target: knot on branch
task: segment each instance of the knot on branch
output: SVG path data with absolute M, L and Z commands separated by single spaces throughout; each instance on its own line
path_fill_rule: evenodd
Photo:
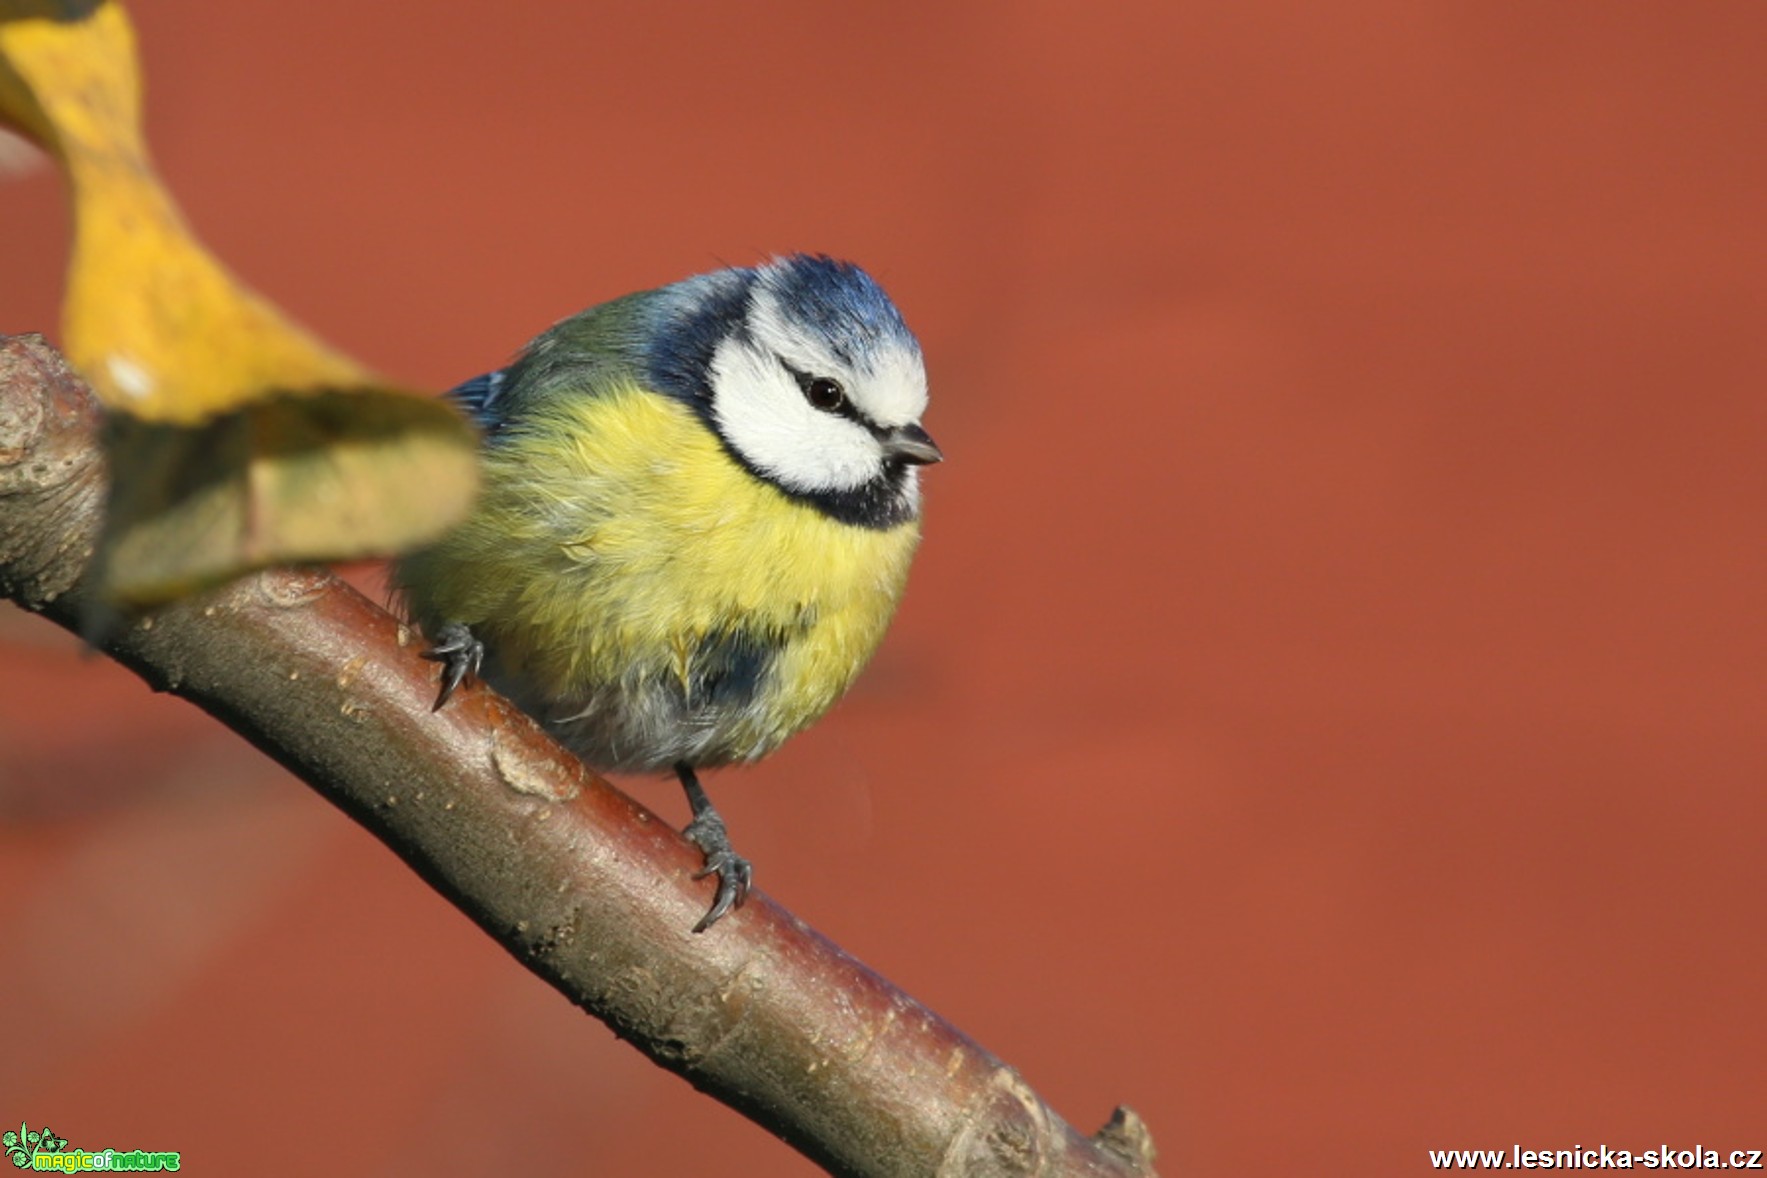
M 0 337 L 0 592 L 30 609 L 40 610 L 74 585 L 90 559 L 105 492 L 104 466 L 100 451 L 89 442 L 101 418 L 97 402 L 62 358 L 39 334 Z M 45 511 L 76 526 L 48 531 L 35 524 Z

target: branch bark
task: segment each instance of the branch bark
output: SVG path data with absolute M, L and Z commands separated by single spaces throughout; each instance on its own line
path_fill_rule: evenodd
M 692 881 L 699 856 L 672 828 L 588 771 L 511 705 L 484 689 L 464 689 L 442 713 L 431 714 L 435 667 L 418 659 L 418 636 L 327 572 L 275 570 L 103 629 L 99 646 L 154 686 L 191 700 L 252 741 L 375 834 L 529 968 L 659 1064 L 753 1119 L 837 1175 L 1152 1175 L 1153 1146 L 1139 1118 L 1121 1107 L 1093 1138 L 1071 1129 L 1004 1063 L 758 892 L 706 935 L 688 932 L 707 905 L 711 881 Z M 93 606 L 81 581 L 100 523 L 106 487 L 97 408 L 90 392 L 39 337 L 0 337 L 0 592 L 71 630 L 90 629 Z

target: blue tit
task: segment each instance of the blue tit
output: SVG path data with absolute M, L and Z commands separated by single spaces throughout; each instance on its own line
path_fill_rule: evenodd
M 756 267 L 724 269 L 594 307 L 559 323 L 530 343 L 510 366 L 468 382 L 450 394 L 484 429 L 481 496 L 470 516 L 432 547 L 397 562 L 392 580 L 444 666 L 439 708 L 467 674 L 476 674 L 515 701 L 595 769 L 676 773 L 694 816 L 684 832 L 706 855 L 702 875 L 718 875 L 717 897 L 694 931 L 703 931 L 746 897 L 752 875 L 698 781 L 695 769 L 758 760 L 828 710 L 873 655 L 900 600 L 920 531 L 918 468 L 943 457 L 921 424 L 928 393 L 921 349 L 889 296 L 863 269 L 825 257 L 796 255 Z

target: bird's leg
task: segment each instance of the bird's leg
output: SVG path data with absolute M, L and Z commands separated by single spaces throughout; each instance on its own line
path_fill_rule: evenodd
M 701 849 L 705 857 L 704 867 L 694 875 L 696 879 L 716 873 L 719 883 L 712 906 L 693 928 L 694 933 L 703 932 L 732 909 L 739 906 L 746 900 L 752 881 L 752 865 L 732 850 L 725 824 L 701 786 L 692 767 L 684 762 L 676 764 L 675 771 L 684 789 L 694 817 L 683 831 L 686 838 Z
M 440 710 L 468 674 L 478 675 L 485 652 L 484 644 L 474 636 L 466 624 L 458 622 L 446 622 L 436 630 L 434 646 L 422 653 L 422 657 L 442 664 L 441 687 L 432 711 Z

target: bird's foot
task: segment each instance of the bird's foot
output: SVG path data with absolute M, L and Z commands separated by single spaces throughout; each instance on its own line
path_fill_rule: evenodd
M 702 789 L 692 768 L 684 763 L 675 767 L 687 795 L 694 816 L 683 832 L 684 836 L 705 854 L 704 866 L 693 877 L 699 879 L 715 874 L 718 878 L 718 887 L 711 907 L 693 928 L 694 933 L 703 932 L 734 908 L 742 905 L 750 892 L 753 871 L 750 862 L 733 851 L 724 821 Z
M 476 676 L 480 671 L 485 651 L 483 643 L 474 636 L 467 625 L 457 622 L 447 622 L 437 629 L 434 646 L 422 653 L 422 658 L 442 664 L 441 687 L 432 711 L 440 711 L 468 674 Z
M 709 808 L 696 816 L 683 831 L 684 835 L 705 853 L 705 864 L 693 877 L 699 879 L 715 874 L 718 878 L 718 885 L 712 906 L 694 927 L 693 932 L 703 932 L 734 908 L 742 905 L 748 896 L 752 880 L 752 866 L 748 860 L 735 853 L 730 843 L 724 822 L 715 810 Z

